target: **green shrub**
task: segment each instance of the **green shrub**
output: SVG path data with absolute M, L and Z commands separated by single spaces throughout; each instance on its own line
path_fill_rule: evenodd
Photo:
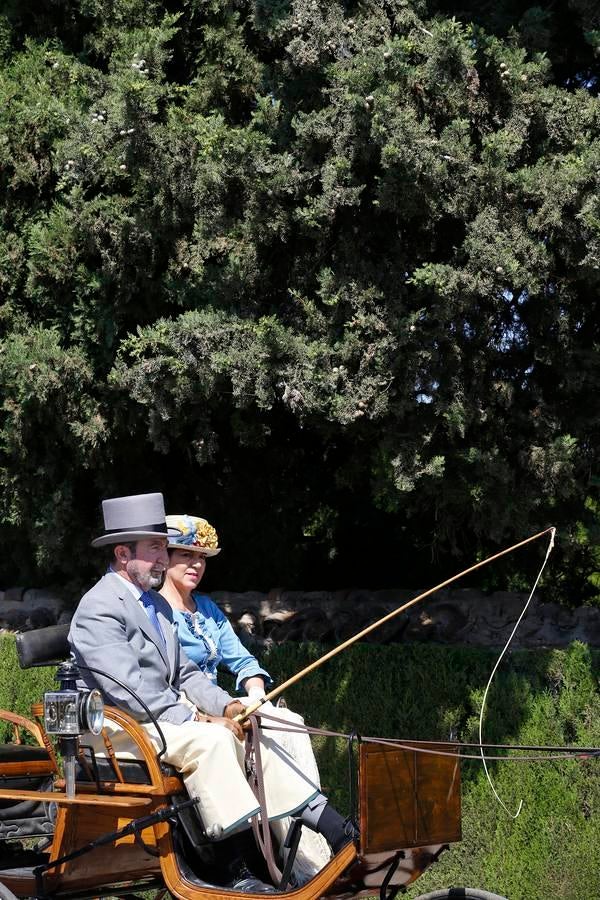
M 45 667 L 33 668 L 25 672 L 20 669 L 17 657 L 14 638 L 10 635 L 0 635 L 0 709 L 4 709 L 30 717 L 32 704 L 40 701 L 45 691 L 56 687 L 53 667 Z M 5 722 L 0 721 L 0 741 L 8 741 L 11 730 Z

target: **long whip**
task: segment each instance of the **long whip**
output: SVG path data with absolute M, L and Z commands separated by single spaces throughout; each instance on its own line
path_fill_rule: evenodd
M 262 698 L 247 707 L 244 712 L 237 715 L 234 720 L 240 722 L 244 721 L 265 703 L 274 699 L 306 675 L 313 671 L 338 654 L 399 614 L 452 583 L 494 561 L 550 533 L 554 534 L 555 530 L 554 525 L 549 527 L 475 564 L 426 591 L 382 617 L 356 634 L 332 649 L 272 690 Z

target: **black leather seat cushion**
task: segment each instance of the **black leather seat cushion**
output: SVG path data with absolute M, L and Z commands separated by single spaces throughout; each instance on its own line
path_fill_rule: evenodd
M 150 784 L 150 779 L 147 767 L 144 761 L 138 760 L 118 760 L 119 766 L 124 779 L 127 783 L 136 784 Z M 96 762 L 99 781 L 113 782 L 118 780 L 116 773 L 110 761 L 103 757 L 96 757 Z M 78 764 L 76 768 L 76 781 L 87 781 L 91 780 L 85 768 Z M 165 776 L 177 776 L 179 772 L 173 767 L 166 764 L 161 764 L 161 770 Z M 93 773 L 94 767 L 89 754 L 86 754 L 90 768 Z
M 6 744 L 0 744 L 0 766 L 4 763 L 21 763 L 37 761 L 46 761 L 50 762 L 50 756 L 48 752 L 44 747 L 32 746 L 21 744 L 8 743 Z M 0 768 L 0 775 L 2 774 Z
M 38 775 L 6 776 L 0 775 L 0 788 L 14 791 L 27 790 L 52 790 L 52 782 L 49 778 L 48 774 L 42 774 Z M 0 800 L 0 808 L 4 808 L 12 804 L 17 801 L 9 800 Z

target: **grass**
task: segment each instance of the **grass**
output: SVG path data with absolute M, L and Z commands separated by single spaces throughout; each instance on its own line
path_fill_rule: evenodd
M 466 885 L 495 892 L 514 900 L 596 900 L 600 895 L 600 758 L 582 762 L 496 763 L 490 767 L 499 794 L 512 811 L 522 798 L 524 808 L 517 819 L 510 818 L 495 800 L 479 763 L 463 763 L 463 841 L 453 846 L 415 885 L 408 898 L 442 887 Z M 345 732 L 355 729 L 361 734 L 427 739 L 447 738 L 451 730 L 464 740 L 475 740 L 482 692 L 496 657 L 488 651 L 421 645 L 381 646 L 360 643 L 302 680 L 285 695 L 290 707 L 303 713 L 308 723 Z M 516 652 L 504 661 L 488 700 L 485 738 L 491 742 L 565 745 L 600 746 L 600 696 L 598 690 L 599 654 L 576 642 L 566 651 Z M 18 669 L 12 637 L 0 638 L 0 706 L 27 714 L 31 703 L 40 698 L 43 690 L 54 686 L 52 669 L 36 669 L 23 673 Z M 343 740 L 321 739 L 316 742 L 322 780 L 335 805 L 348 811 L 347 750 Z M 315 645 L 291 644 L 274 648 L 261 660 L 278 683 L 319 656 L 323 649 Z

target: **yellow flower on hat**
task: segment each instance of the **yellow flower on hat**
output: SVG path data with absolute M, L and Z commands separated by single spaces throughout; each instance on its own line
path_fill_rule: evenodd
M 196 542 L 199 546 L 206 547 L 210 549 L 216 549 L 218 546 L 218 537 L 215 528 L 206 520 L 201 518 L 196 520 L 197 521 L 196 534 Z
M 167 527 L 178 529 L 182 533 L 176 537 L 171 538 L 168 546 L 171 548 L 184 547 L 204 552 L 208 557 L 219 553 L 218 536 L 215 528 L 204 518 L 186 515 L 166 516 Z

